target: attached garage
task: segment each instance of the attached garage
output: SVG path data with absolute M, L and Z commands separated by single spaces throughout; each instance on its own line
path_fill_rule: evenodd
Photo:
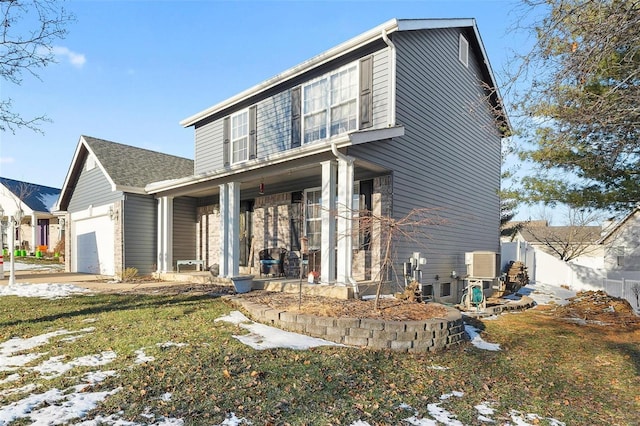
M 154 195 L 147 193 L 145 187 L 153 182 L 184 178 L 193 174 L 193 160 L 183 158 L 86 136 L 81 136 L 55 210 L 60 214 L 65 214 L 65 267 L 68 271 L 120 277 L 127 268 L 134 268 L 141 274 L 148 274 L 157 270 L 157 201 Z M 177 241 L 192 241 L 195 237 L 195 201 L 189 199 L 185 209 L 192 212 L 193 233 L 185 232 L 181 228 L 181 234 Z M 195 256 L 190 252 L 177 252 L 186 259 Z M 195 247 L 191 244 L 192 250 L 195 254 Z
M 71 223 L 71 237 L 73 240 L 74 253 L 72 253 L 72 271 L 105 275 L 115 275 L 115 256 L 114 221 L 107 215 L 100 215 L 98 216 L 88 217 L 73 219 Z

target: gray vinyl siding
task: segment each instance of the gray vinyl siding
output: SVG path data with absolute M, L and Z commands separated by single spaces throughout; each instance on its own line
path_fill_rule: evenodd
M 257 108 L 257 131 L 258 147 L 257 158 L 265 158 L 272 154 L 289 149 L 291 140 L 291 90 L 286 90 L 268 98 L 258 103 Z
M 182 197 L 180 198 L 175 198 L 173 204 L 173 252 L 174 268 L 176 260 L 181 260 L 196 259 L 196 205 L 197 199 L 193 198 Z
M 359 158 L 367 159 L 393 170 L 393 217 L 402 218 L 415 208 L 432 208 L 437 217 L 446 221 L 446 225 L 430 226 L 427 230 L 429 238 L 422 242 L 400 240 L 394 245 L 399 259 L 406 259 L 415 251 L 420 251 L 427 260 L 427 267 L 423 274 L 423 282 L 434 283 L 437 274 L 442 282 L 449 282 L 452 269 L 465 275 L 464 253 L 468 251 L 485 250 L 499 252 L 499 229 L 500 209 L 498 193 L 500 181 L 500 148 L 501 140 L 489 109 L 483 102 L 484 95 L 478 81 L 481 77 L 476 57 L 471 50 L 469 69 L 458 61 L 458 29 L 395 32 L 393 40 L 397 48 L 397 122 L 405 126 L 405 135 L 389 143 L 377 142 L 351 148 L 348 152 Z
M 124 205 L 123 223 L 124 229 L 123 236 L 124 262 L 124 268 L 128 268 L 133 267 L 138 269 L 139 274 L 149 274 L 156 270 L 155 266 L 156 262 L 157 249 L 156 245 L 157 223 L 157 201 L 153 196 L 149 196 L 133 194 L 126 194 Z
M 195 129 L 195 159 L 194 170 L 196 175 L 209 172 L 223 168 L 223 120 L 221 119 L 204 125 Z
M 378 51 L 373 54 L 373 128 L 383 128 L 388 127 L 389 87 L 389 48 Z
M 274 154 L 289 149 L 291 142 L 291 87 L 257 102 L 257 158 L 265 159 Z M 194 169 L 196 175 L 219 170 L 224 167 L 223 150 L 223 118 L 195 127 L 195 164 Z M 389 49 L 385 48 L 373 53 L 373 128 L 388 128 Z
M 96 165 L 92 170 L 86 170 L 85 164 L 83 163 L 81 172 L 68 205 L 67 212 L 72 213 L 84 210 L 90 206 L 99 206 L 109 204 L 122 199 L 123 193 L 119 191 L 113 191 L 110 183 L 101 169 Z

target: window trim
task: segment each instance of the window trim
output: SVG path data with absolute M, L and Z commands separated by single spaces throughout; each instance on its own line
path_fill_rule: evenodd
M 300 85 L 301 90 L 300 97 L 301 106 L 300 111 L 300 133 L 301 145 L 313 143 L 322 140 L 326 140 L 359 129 L 361 124 L 360 121 L 360 66 L 361 68 L 360 60 L 356 60 L 313 79 L 305 82 Z M 332 124 L 331 115 L 332 109 L 341 105 L 345 105 L 351 102 L 351 100 L 333 105 L 331 103 L 331 77 L 353 67 L 354 76 L 356 83 L 353 99 L 355 102 L 355 128 L 343 133 L 339 133 L 335 135 L 331 135 L 331 130 Z M 324 97 L 325 101 L 324 109 L 315 111 L 311 113 L 305 113 L 305 88 L 306 88 L 322 80 L 326 81 Z M 323 111 L 326 116 L 324 124 L 325 137 L 312 140 L 307 142 L 305 136 L 306 127 L 305 122 L 306 117 L 319 114 Z
M 245 162 L 249 160 L 250 142 L 250 125 L 249 121 L 250 119 L 249 108 L 245 108 L 230 115 L 229 128 L 229 156 L 230 164 L 239 164 Z M 242 115 L 246 115 L 246 133 L 242 136 L 234 139 L 233 135 L 234 127 L 234 119 Z M 245 139 L 246 146 L 244 150 L 245 154 L 244 158 L 240 160 L 234 160 L 234 151 L 235 143 L 241 139 Z

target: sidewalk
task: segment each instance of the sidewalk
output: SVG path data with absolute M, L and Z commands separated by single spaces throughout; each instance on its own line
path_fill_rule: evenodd
M 16 270 L 15 276 L 17 284 L 69 284 L 74 285 L 98 292 L 128 292 L 134 290 L 151 290 L 173 286 L 178 287 L 188 285 L 190 283 L 180 282 L 173 282 L 157 281 L 130 283 L 122 283 L 110 282 L 111 277 L 82 273 L 70 273 L 58 271 L 39 270 Z M 4 286 L 8 285 L 9 277 L 9 271 L 5 269 L 4 274 L 4 278 L 0 280 L 0 286 Z

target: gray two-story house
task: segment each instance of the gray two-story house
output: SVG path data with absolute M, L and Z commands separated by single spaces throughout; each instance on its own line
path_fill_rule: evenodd
M 403 266 L 416 251 L 427 263 L 420 265 L 423 283 L 433 284 L 436 299 L 453 301 L 458 298 L 466 268 L 465 251 L 499 251 L 501 141 L 509 127 L 484 48 L 474 19 L 393 19 L 182 121 L 180 125 L 195 131 L 195 156 L 193 176 L 148 184 L 144 191 L 157 199 L 157 272 L 173 271 L 181 256 L 204 261 L 205 267 L 218 265 L 220 275 L 229 277 L 260 268 L 258 252 L 266 248 L 287 249 L 285 275 L 298 276 L 303 257 L 319 283 L 355 286 L 358 282 L 388 279 L 402 284 Z

